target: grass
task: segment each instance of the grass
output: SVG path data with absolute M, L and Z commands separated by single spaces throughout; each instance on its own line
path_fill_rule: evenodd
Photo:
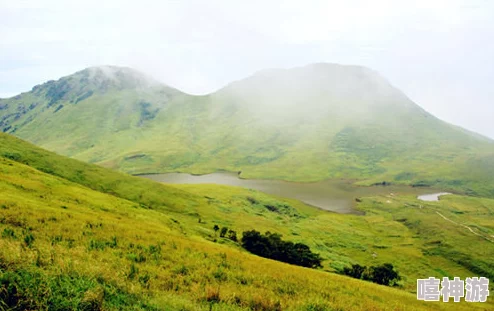
M 15 306 L 19 309 L 41 309 L 122 310 L 427 310 L 446 309 L 450 305 L 417 301 L 414 292 L 416 279 L 432 276 L 492 276 L 494 269 L 490 260 L 494 254 L 493 243 L 473 234 L 461 226 L 444 220 L 436 211 L 456 222 L 466 224 L 483 236 L 493 235 L 492 217 L 494 200 L 459 196 L 447 196 L 439 202 L 425 203 L 408 196 L 394 195 L 363 198 L 358 207 L 367 212 L 365 216 L 334 214 L 315 209 L 295 200 L 284 199 L 241 188 L 210 185 L 166 186 L 58 156 L 6 135 L 1 135 L 0 154 L 7 152 L 18 154 L 16 161 L 4 156 L 0 157 L 0 300 L 5 306 Z M 303 242 L 324 257 L 323 269 L 317 270 L 294 266 L 250 255 L 230 240 L 217 238 L 213 229 L 214 223 L 240 232 L 251 229 L 281 233 L 286 240 Z M 351 263 L 373 265 L 390 261 L 404 277 L 400 287 L 390 288 L 354 279 L 333 273 Z M 458 310 L 483 310 L 493 306 L 490 298 L 487 304 L 455 303 Z M 265 206 L 285 207 L 289 211 L 285 214 Z

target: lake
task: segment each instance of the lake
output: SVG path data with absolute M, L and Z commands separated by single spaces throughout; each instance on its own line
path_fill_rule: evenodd
M 138 176 L 156 181 L 173 184 L 216 184 L 236 186 L 257 190 L 277 196 L 296 199 L 313 206 L 326 210 L 339 213 L 344 213 L 363 214 L 355 209 L 355 199 L 359 197 L 388 194 L 393 193 L 398 194 L 400 193 L 420 195 L 426 192 L 434 192 L 433 190 L 394 185 L 365 187 L 353 186 L 351 181 L 345 180 L 330 180 L 308 183 L 291 182 L 276 180 L 242 179 L 235 173 L 220 172 L 202 175 L 194 175 L 183 173 L 151 174 L 143 175 Z
M 448 195 L 452 193 L 446 192 L 438 192 L 440 193 L 436 193 L 423 195 L 418 196 L 418 199 L 424 201 L 439 201 L 439 197 L 444 195 Z

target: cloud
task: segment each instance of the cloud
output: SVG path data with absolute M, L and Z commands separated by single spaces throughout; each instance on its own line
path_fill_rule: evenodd
M 264 68 L 299 66 L 314 62 L 330 62 L 365 65 L 377 70 L 423 107 L 443 118 L 494 137 L 494 126 L 482 127 L 475 120 L 491 113 L 492 92 L 487 82 L 494 79 L 491 57 L 494 53 L 494 1 L 419 0 L 403 2 L 390 0 L 307 1 L 230 1 L 226 0 L 154 1 L 71 1 L 41 0 L 37 1 L 3 1 L 0 5 L 0 94 L 14 95 L 46 80 L 69 74 L 88 66 L 108 64 L 129 66 L 140 69 L 173 86 L 194 94 L 202 94 L 213 91 L 234 80 L 242 78 Z

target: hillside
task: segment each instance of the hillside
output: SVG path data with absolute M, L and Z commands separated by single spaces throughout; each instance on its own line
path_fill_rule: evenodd
M 481 276 L 494 277 L 494 267 L 489 260 L 494 254 L 494 243 L 488 240 L 494 233 L 493 220 L 494 200 L 450 195 L 440 202 L 422 203 L 411 197 L 397 194 L 378 197 L 362 198 L 359 208 L 366 212 L 365 216 L 333 214 L 312 208 L 297 201 L 273 197 L 247 189 L 210 185 L 167 186 L 56 155 L 6 134 L 0 134 L 0 302 L 14 310 L 39 309 L 50 305 L 50 310 L 78 309 L 83 310 L 211 310 L 259 310 L 446 310 L 449 304 L 417 302 L 414 292 L 416 279 L 432 276 Z M 323 256 L 323 268 L 318 270 L 297 267 L 251 255 L 229 240 L 218 238 L 213 230 L 214 223 L 240 232 L 255 229 L 280 233 L 289 240 L 304 242 Z M 369 264 L 392 262 L 403 277 L 399 288 L 390 288 L 332 273 L 352 263 Z M 486 310 L 492 307 L 492 299 L 486 304 L 455 303 L 456 310 Z M 444 217 L 469 225 L 476 234 L 439 216 L 439 209 Z M 288 209 L 285 213 L 265 207 L 276 206 Z
M 363 185 L 384 181 L 420 185 L 432 185 L 472 195 L 494 197 L 494 141 L 439 120 L 419 107 L 377 73 L 364 67 L 320 63 L 297 68 L 264 70 L 242 80 L 234 82 L 215 93 L 203 96 L 191 96 L 157 82 L 131 69 L 115 67 L 94 67 L 36 87 L 31 91 L 9 99 L 0 99 L 0 127 L 5 132 L 13 134 L 52 151 L 91 163 L 134 174 L 178 171 L 196 173 L 205 173 L 220 170 L 241 171 L 241 177 L 279 179 L 294 181 L 312 181 L 334 178 L 356 179 Z

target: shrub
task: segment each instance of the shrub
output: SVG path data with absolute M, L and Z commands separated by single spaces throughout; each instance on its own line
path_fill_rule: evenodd
M 301 266 L 313 268 L 321 267 L 321 258 L 319 254 L 313 253 L 307 245 L 300 243 L 295 243 L 282 240 L 279 234 L 267 232 L 264 236 L 260 232 L 253 230 L 249 231 L 243 232 L 242 243 L 242 247 L 250 252 L 263 257 Z
M 236 242 L 238 241 L 236 231 L 232 230 L 229 230 L 228 233 L 228 238 L 233 241 Z
M 380 266 L 375 266 L 371 267 L 371 269 L 372 281 L 375 283 L 388 286 L 393 284 L 397 281 L 401 279 L 401 278 L 396 270 L 395 272 L 393 265 L 389 263 L 386 263 Z
M 370 267 L 362 266 L 358 264 L 352 265 L 352 267 L 345 267 L 342 271 L 343 274 L 350 276 L 357 279 L 361 279 L 373 282 L 382 285 L 391 286 L 401 279 L 398 272 L 394 270 L 393 264 L 388 263 L 378 266 L 372 266 Z
M 225 237 L 226 233 L 227 235 L 228 229 L 227 227 L 226 227 L 222 227 L 220 233 L 220 237 Z
M 362 266 L 358 264 L 354 264 L 351 268 L 347 267 L 346 266 L 343 270 L 343 274 L 350 276 L 354 278 L 361 279 L 364 272 L 366 268 L 365 266 Z

